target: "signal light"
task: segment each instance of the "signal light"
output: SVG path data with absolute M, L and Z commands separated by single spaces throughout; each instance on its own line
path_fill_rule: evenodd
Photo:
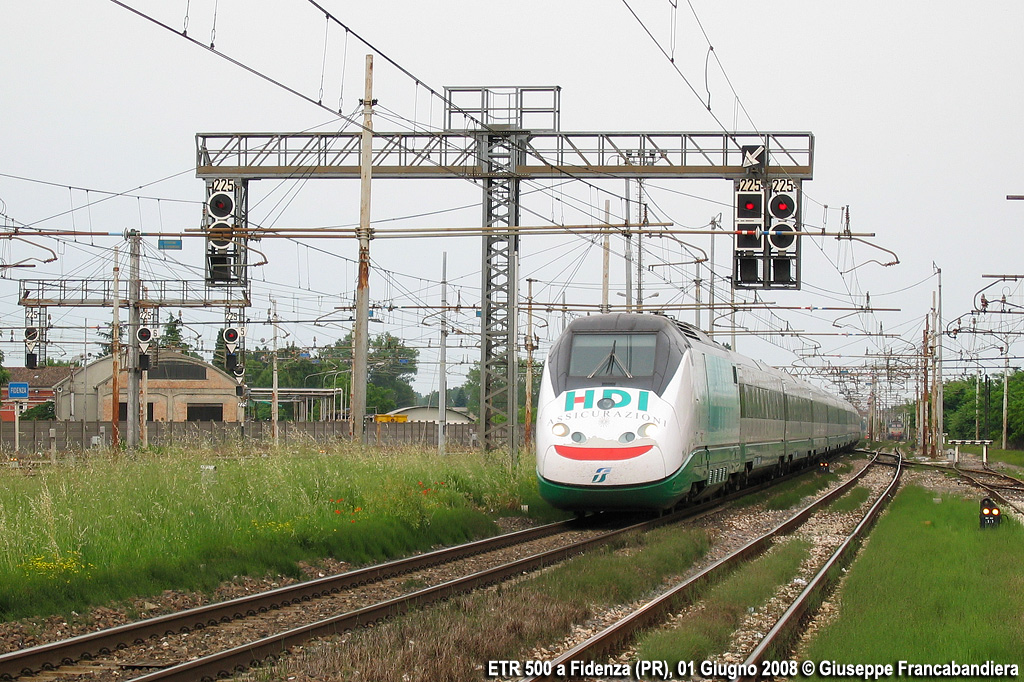
M 209 227 L 207 231 L 208 242 L 211 247 L 221 250 L 228 248 L 232 242 L 233 236 L 233 229 L 231 225 L 225 222 L 216 222 Z
M 138 342 L 142 353 L 145 354 L 149 347 L 153 339 L 153 332 L 149 327 L 141 326 L 136 330 L 136 339 Z
M 235 203 L 234 196 L 230 193 L 222 191 L 218 191 L 210 195 L 207 204 L 210 215 L 217 220 L 222 220 L 233 215 L 235 211 Z
M 224 341 L 228 354 L 234 354 L 237 347 L 240 341 L 241 335 L 237 328 L 230 327 L 224 329 L 222 332 L 222 337 Z
M 981 501 L 980 520 L 980 527 L 983 529 L 990 527 L 995 527 L 999 525 L 1001 521 L 1001 511 L 997 504 L 990 498 L 985 498 Z
M 763 221 L 764 214 L 763 205 L 763 194 L 760 192 L 736 192 L 736 216 L 737 220 L 756 220 Z
M 735 227 L 737 232 L 735 244 L 736 251 L 763 251 L 764 245 L 764 209 L 763 205 L 764 196 L 762 191 L 736 191 L 735 196 L 736 201 L 735 205 L 736 213 Z
M 761 267 L 764 260 L 760 253 L 744 254 L 738 252 L 735 259 L 735 271 L 734 276 L 737 283 L 743 285 L 759 285 L 762 281 Z
M 773 195 L 769 203 L 769 211 L 772 217 L 781 220 L 786 220 L 792 217 L 796 211 L 796 202 L 794 198 L 786 192 Z

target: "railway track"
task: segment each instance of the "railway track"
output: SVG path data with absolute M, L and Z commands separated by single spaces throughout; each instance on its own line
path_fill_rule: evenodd
M 906 466 L 935 470 L 955 474 L 984 491 L 988 496 L 992 497 L 1004 507 L 1011 508 L 1024 520 L 1024 481 L 987 467 L 981 468 L 966 467 L 959 464 L 950 465 L 925 462 L 908 462 Z
M 691 602 L 698 588 L 707 582 L 717 580 L 740 564 L 751 560 L 768 549 L 775 538 L 792 533 L 820 510 L 852 489 L 874 467 L 884 463 L 875 452 L 875 457 L 857 474 L 848 481 L 802 509 L 790 518 L 651 601 L 585 641 L 566 651 L 549 663 L 552 673 L 523 678 L 525 682 L 535 682 L 565 678 L 557 674 L 559 670 L 571 670 L 574 661 L 582 664 L 603 659 L 623 650 L 638 633 L 663 622 L 668 615 L 678 610 L 680 604 Z M 903 467 L 897 463 L 892 477 L 874 503 L 821 568 L 768 634 L 757 644 L 744 663 L 757 669 L 766 652 L 771 651 L 792 634 L 816 597 L 835 582 L 839 568 L 847 562 L 877 516 L 894 493 Z M 686 674 L 700 673 L 692 670 Z
M 723 503 L 798 475 L 794 473 L 675 513 L 637 523 L 602 521 L 584 523 L 574 520 L 534 528 L 231 600 L 128 624 L 0 656 L 0 680 L 52 680 L 105 679 L 152 681 L 217 679 L 277 655 L 310 639 L 368 625 L 432 602 L 495 583 L 565 559 L 611 541 L 625 533 L 643 531 L 709 513 Z M 459 561 L 471 562 L 460 577 L 440 580 L 422 575 L 424 571 Z M 305 622 L 296 626 L 292 617 L 277 618 L 278 613 L 302 611 Z M 244 643 L 211 651 L 218 640 Z M 217 632 L 232 629 L 232 635 L 218 637 Z M 551 549 L 555 536 L 566 538 Z M 547 543 L 545 548 L 530 547 L 531 543 Z

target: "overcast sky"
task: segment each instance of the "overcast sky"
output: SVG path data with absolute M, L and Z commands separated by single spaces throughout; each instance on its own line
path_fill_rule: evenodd
M 814 181 L 804 182 L 803 219 L 807 229 L 841 230 L 843 206 L 849 206 L 851 230 L 877 234 L 869 242 L 897 254 L 900 265 L 881 267 L 893 257 L 867 244 L 824 238 L 804 240 L 803 290 L 761 294 L 779 306 L 865 306 L 900 310 L 863 315 L 834 311 L 780 311 L 740 314 L 737 323 L 757 333 L 787 322 L 793 329 L 830 334 L 885 331 L 901 338 L 820 336 L 792 339 L 740 335 L 737 350 L 779 366 L 864 365 L 864 355 L 917 348 L 941 267 L 945 321 L 969 312 L 987 274 L 1020 274 L 1024 201 L 1006 201 L 1007 194 L 1024 194 L 1021 133 L 1024 4 L 1007 0 L 981 3 L 789 0 L 778 2 L 683 0 L 579 0 L 499 2 L 380 0 L 369 4 L 322 0 L 328 10 L 427 86 L 561 85 L 561 129 L 567 131 L 794 131 L 815 135 Z M 352 130 L 342 119 L 105 0 L 0 2 L 0 221 L 6 226 L 120 233 L 128 228 L 172 232 L 199 226 L 205 184 L 194 176 L 196 132 Z M 129 0 L 128 4 L 201 42 L 348 116 L 358 111 L 366 47 L 304 0 Z M 356 247 L 350 240 L 262 241 L 270 264 L 254 272 L 249 347 L 272 334 L 265 322 L 271 296 L 276 298 L 288 340 L 300 346 L 329 343 L 346 333 L 351 323 L 303 324 L 353 300 Z M 480 298 L 480 238 L 374 241 L 371 298 L 376 305 L 421 306 L 439 303 L 442 254 L 448 252 L 449 299 L 476 306 Z M 0 283 L 0 325 L 7 366 L 23 363 L 22 329 L 25 315 L 16 302 L 19 278 L 109 278 L 116 237 L 3 241 L 0 254 L 6 265 L 57 253 L 53 264 L 9 269 Z M 481 189 L 467 181 L 454 181 L 384 180 L 373 183 L 372 217 L 379 227 L 479 226 Z M 358 181 L 337 180 L 281 183 L 264 179 L 251 187 L 252 217 L 264 225 L 287 227 L 350 226 L 358 222 Z M 533 278 L 537 302 L 598 302 L 602 251 L 588 240 L 568 237 L 522 239 L 522 278 Z M 620 181 L 530 183 L 524 202 L 524 224 L 579 224 L 599 221 L 608 199 L 614 219 L 623 219 L 626 184 Z M 728 181 L 663 180 L 646 183 L 651 219 L 701 229 L 718 215 L 731 227 L 732 186 Z M 374 87 L 378 131 L 441 127 L 441 103 L 377 54 Z M 423 349 L 417 391 L 426 392 L 437 386 L 437 325 L 428 311 L 407 308 L 376 313 L 372 333 L 388 331 Z M 84 327 L 109 322 L 110 309 L 54 309 L 51 356 L 68 359 L 83 353 Z M 644 290 L 666 304 L 694 302 L 694 265 L 658 265 L 645 273 Z M 203 277 L 199 240 L 179 252 L 160 252 L 147 237 L 143 269 L 148 278 Z M 960 353 L 998 359 L 995 338 L 962 334 L 945 342 L 948 377 L 961 374 Z M 475 363 L 478 320 L 470 311 L 453 320 L 467 335 L 452 337 L 451 361 Z M 184 323 L 212 350 L 220 311 L 183 310 Z M 677 244 L 663 239 L 645 244 L 645 264 L 692 261 Z M 536 318 L 543 351 L 565 323 L 562 312 L 541 310 Z M 715 241 L 715 271 L 728 277 L 731 238 Z M 625 291 L 621 241 L 613 246 L 612 291 Z M 987 314 L 978 323 L 984 329 L 1017 329 L 1012 317 Z M 987 290 L 987 297 L 1023 303 L 1013 283 Z M 688 242 L 709 252 L 712 238 L 696 235 Z M 449 384 L 458 385 L 469 364 L 457 364 Z

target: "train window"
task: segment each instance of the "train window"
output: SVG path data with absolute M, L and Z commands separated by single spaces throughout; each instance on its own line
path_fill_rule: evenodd
M 657 340 L 657 333 L 578 333 L 573 335 L 569 368 L 569 376 L 600 377 L 623 377 L 652 376 L 654 372 Z

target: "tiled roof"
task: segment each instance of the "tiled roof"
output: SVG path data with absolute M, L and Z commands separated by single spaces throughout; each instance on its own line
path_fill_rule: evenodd
M 61 381 L 69 376 L 74 368 L 65 366 L 48 366 L 34 369 L 23 367 L 8 367 L 11 382 L 27 382 L 31 388 L 51 388 Z

